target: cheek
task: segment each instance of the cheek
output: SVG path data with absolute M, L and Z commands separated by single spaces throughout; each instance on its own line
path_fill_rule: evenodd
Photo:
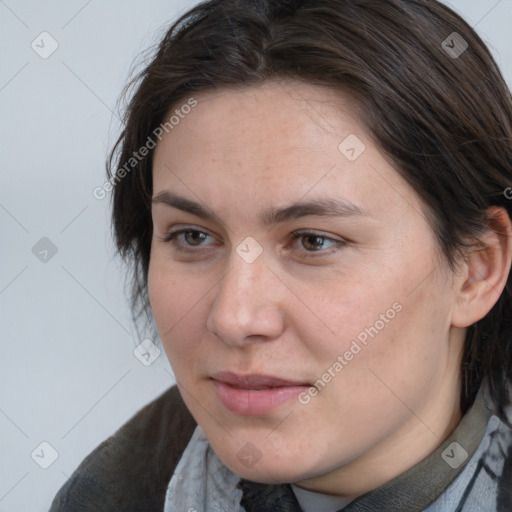
M 311 308 L 319 318 L 312 315 L 296 315 L 296 325 L 301 325 L 300 337 L 315 364 L 315 378 L 337 382 L 329 387 L 333 390 L 332 399 L 342 389 L 344 396 L 351 393 L 361 399 L 361 395 L 370 395 L 375 391 L 374 387 L 384 387 L 379 377 L 390 385 L 406 389 L 424 385 L 427 380 L 439 371 L 439 363 L 447 346 L 450 310 L 450 291 L 436 282 L 435 277 L 418 285 L 432 269 L 408 266 L 403 261 L 404 265 L 395 266 L 395 273 L 368 273 L 365 277 L 356 273 L 339 280 L 335 287 L 326 284 L 316 298 L 311 298 Z
M 202 335 L 206 321 L 204 312 L 209 298 L 208 293 L 211 288 L 208 284 L 203 284 L 204 280 L 185 277 L 182 271 L 175 265 L 171 265 L 155 256 L 150 263 L 148 275 L 148 292 L 150 304 L 161 341 L 170 363 L 175 371 L 185 364 L 192 364 L 200 350 Z
M 400 315 L 392 306 L 398 301 L 399 295 L 394 287 L 377 276 L 367 272 L 355 271 L 355 272 L 334 276 L 331 280 L 316 284 L 314 294 L 301 283 L 293 283 L 293 289 L 297 296 L 303 298 L 301 304 L 292 296 L 287 310 L 291 317 L 291 324 L 298 327 L 298 335 L 314 358 L 323 366 L 334 361 L 338 355 L 342 355 L 353 347 L 353 352 L 358 353 L 368 345 L 376 323 L 379 334 L 387 330 L 389 325 Z M 386 324 L 380 320 L 380 315 L 386 315 Z M 361 349 L 352 343 L 356 341 L 360 344 Z M 349 359 L 355 354 L 348 354 Z
M 187 276 L 179 266 L 172 263 L 161 248 L 152 249 L 148 275 L 148 292 L 150 303 L 160 334 L 164 339 L 166 333 L 171 332 L 178 323 L 180 319 L 185 318 L 192 309 L 194 304 L 197 300 L 197 295 L 201 292 L 197 288 L 197 283 L 191 283 Z
M 416 403 L 429 387 L 440 378 L 449 348 L 448 338 L 449 328 L 449 303 L 440 291 L 433 300 L 430 287 L 426 284 L 424 290 L 417 289 L 414 293 L 400 292 L 395 303 L 396 309 L 374 310 L 374 317 L 361 333 L 365 336 L 366 343 L 359 354 L 353 358 L 359 362 L 348 368 L 347 376 L 352 374 L 353 380 L 348 381 L 348 388 L 360 394 L 370 403 L 373 398 L 380 395 L 382 403 L 394 404 L 398 395 L 404 403 Z M 400 399 L 395 405 L 400 407 Z M 383 313 L 382 320 L 378 317 Z

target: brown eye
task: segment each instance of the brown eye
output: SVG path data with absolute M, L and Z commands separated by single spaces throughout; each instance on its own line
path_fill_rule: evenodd
M 291 235 L 293 242 L 293 249 L 294 253 L 304 258 L 320 257 L 332 255 L 344 247 L 348 243 L 343 239 L 339 239 L 312 231 L 304 230 L 293 232 Z
M 162 240 L 166 243 L 170 243 L 178 250 L 183 251 L 199 249 L 207 246 L 215 245 L 215 240 L 208 233 L 194 229 L 188 229 L 181 229 L 168 233 L 166 237 Z
M 202 232 L 189 230 L 183 233 L 184 239 L 187 244 L 191 246 L 197 246 L 201 244 L 207 237 L 207 236 L 209 236 Z
M 314 251 L 322 249 L 327 237 L 312 234 L 302 235 L 302 244 L 305 249 L 309 251 Z

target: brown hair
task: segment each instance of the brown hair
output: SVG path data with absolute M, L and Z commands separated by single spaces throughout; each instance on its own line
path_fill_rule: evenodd
M 510 186 L 512 159 L 512 102 L 510 92 L 491 54 L 473 29 L 453 11 L 435 0 L 209 0 L 194 7 L 170 27 L 149 63 L 124 92 L 134 91 L 125 111 L 125 126 L 107 163 L 109 179 L 114 182 L 112 219 L 117 250 L 131 266 L 131 299 L 135 324 L 143 312 L 151 312 L 146 289 L 152 232 L 151 204 L 152 184 L 152 151 L 120 176 L 120 168 L 152 137 L 172 108 L 202 90 L 252 86 L 271 79 L 289 78 L 332 87 L 354 98 L 369 134 L 423 201 L 437 242 L 453 269 L 466 236 L 476 236 L 486 229 L 486 210 L 493 205 L 504 207 L 510 214 L 511 204 L 503 192 Z M 471 404 L 482 381 L 486 379 L 500 416 L 509 400 L 507 385 L 512 375 L 512 330 L 511 278 L 493 310 L 485 318 L 468 328 L 463 357 L 461 408 L 464 413 Z

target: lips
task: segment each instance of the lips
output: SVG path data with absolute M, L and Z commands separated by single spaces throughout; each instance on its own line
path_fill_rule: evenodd
M 303 381 L 293 381 L 271 376 L 253 374 L 244 376 L 238 375 L 232 372 L 219 372 L 213 376 L 213 379 L 241 389 L 249 389 L 253 390 L 274 388 L 301 385 L 308 385 L 308 383 Z
M 267 414 L 276 408 L 292 399 L 312 385 L 303 381 L 288 380 L 283 378 L 265 375 L 241 375 L 230 372 L 219 372 L 212 376 L 215 391 L 219 399 L 226 409 L 235 414 L 245 416 L 254 416 Z

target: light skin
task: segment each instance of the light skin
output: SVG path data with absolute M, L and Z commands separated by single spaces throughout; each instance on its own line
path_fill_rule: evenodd
M 313 491 L 353 498 L 379 486 L 416 464 L 435 450 L 460 422 L 460 360 L 466 328 L 486 315 L 498 299 L 509 271 L 512 252 L 510 218 L 498 208 L 489 211 L 489 232 L 482 238 L 485 250 L 470 250 L 454 274 L 439 249 L 419 198 L 377 148 L 358 119 L 350 99 L 328 88 L 285 80 L 236 90 L 222 90 L 194 95 L 199 104 L 156 147 L 153 168 L 153 198 L 167 192 L 196 203 L 215 215 L 208 218 L 156 200 L 152 205 L 153 233 L 148 281 L 150 302 L 161 339 L 185 402 L 221 460 L 234 472 L 249 480 L 264 482 L 292 482 Z M 306 406 L 293 398 L 264 415 L 250 416 L 233 413 L 218 399 L 211 376 L 217 371 L 231 371 L 240 374 L 266 374 L 313 384 L 350 348 L 352 341 L 397 302 L 403 307 Z M 270 211 L 297 203 L 320 200 L 347 201 L 359 209 L 340 215 L 308 215 L 265 224 L 264 217 Z M 355 134 L 367 148 L 352 162 L 337 147 L 349 134 Z M 250 236 L 264 251 L 250 264 L 235 249 Z M 257 448 L 261 458 L 249 468 L 236 454 L 249 441 Z M 186 228 L 190 230 L 165 243 L 167 233 Z M 313 231 L 312 236 L 292 237 L 300 230 Z

